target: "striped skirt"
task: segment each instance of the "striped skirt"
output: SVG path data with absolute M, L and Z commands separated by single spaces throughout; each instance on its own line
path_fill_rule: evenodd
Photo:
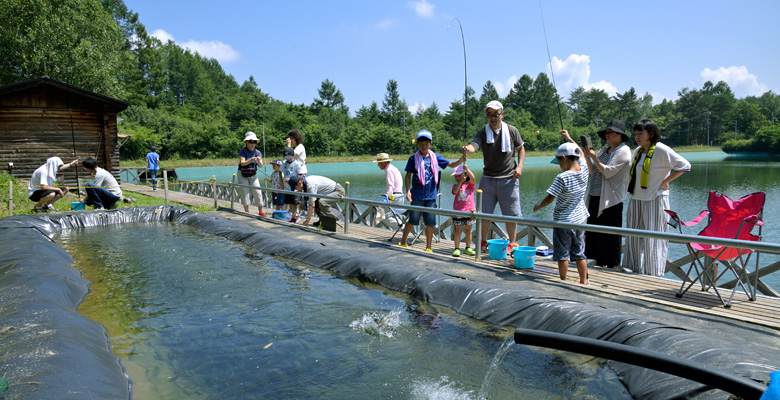
M 668 247 L 668 240 L 664 240 L 644 237 L 626 236 L 626 245 L 623 260 L 623 267 L 631 270 L 636 273 L 658 276 L 664 276 L 667 259 Z M 668 232 L 668 215 L 663 211 L 669 208 L 669 197 L 668 193 L 660 195 L 649 201 L 644 201 L 631 199 L 628 206 L 626 228 L 664 232 Z

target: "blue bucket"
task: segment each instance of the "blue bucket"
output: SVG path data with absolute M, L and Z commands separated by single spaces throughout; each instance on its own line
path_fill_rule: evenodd
M 500 239 L 491 239 L 487 240 L 488 246 L 489 255 L 489 259 L 497 260 L 501 260 L 506 259 L 507 255 L 507 248 L 510 240 Z
M 285 210 L 274 210 L 273 213 L 273 219 L 278 220 L 285 221 L 289 221 L 288 216 L 289 212 Z
M 84 210 L 85 208 L 85 202 L 71 202 L 71 210 Z
M 515 267 L 519 269 L 528 269 L 533 268 L 535 259 L 536 251 L 538 250 L 534 247 L 521 246 L 523 247 L 515 247 L 513 250 L 513 255 L 515 263 Z

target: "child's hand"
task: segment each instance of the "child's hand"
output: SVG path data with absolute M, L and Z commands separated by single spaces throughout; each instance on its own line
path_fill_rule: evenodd
M 533 211 L 535 212 L 539 211 L 542 208 L 540 204 L 536 204 L 535 206 L 534 204 Z

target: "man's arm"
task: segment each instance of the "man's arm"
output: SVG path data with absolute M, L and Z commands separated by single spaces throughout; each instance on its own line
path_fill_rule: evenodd
M 525 157 L 525 153 L 524 146 L 522 145 L 516 149 L 518 152 L 518 157 L 517 164 L 518 164 L 513 177 L 514 179 L 518 179 L 522 174 L 523 166 Z

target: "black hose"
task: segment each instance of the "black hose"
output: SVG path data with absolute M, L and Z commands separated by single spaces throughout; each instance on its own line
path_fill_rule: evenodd
M 696 362 L 665 354 L 651 350 L 643 349 L 632 346 L 559 333 L 526 329 L 517 329 L 514 334 L 515 343 L 550 348 L 588 355 L 621 362 L 666 373 L 694 381 L 731 393 L 744 399 L 759 399 L 767 388 L 763 384 L 741 376 Z

